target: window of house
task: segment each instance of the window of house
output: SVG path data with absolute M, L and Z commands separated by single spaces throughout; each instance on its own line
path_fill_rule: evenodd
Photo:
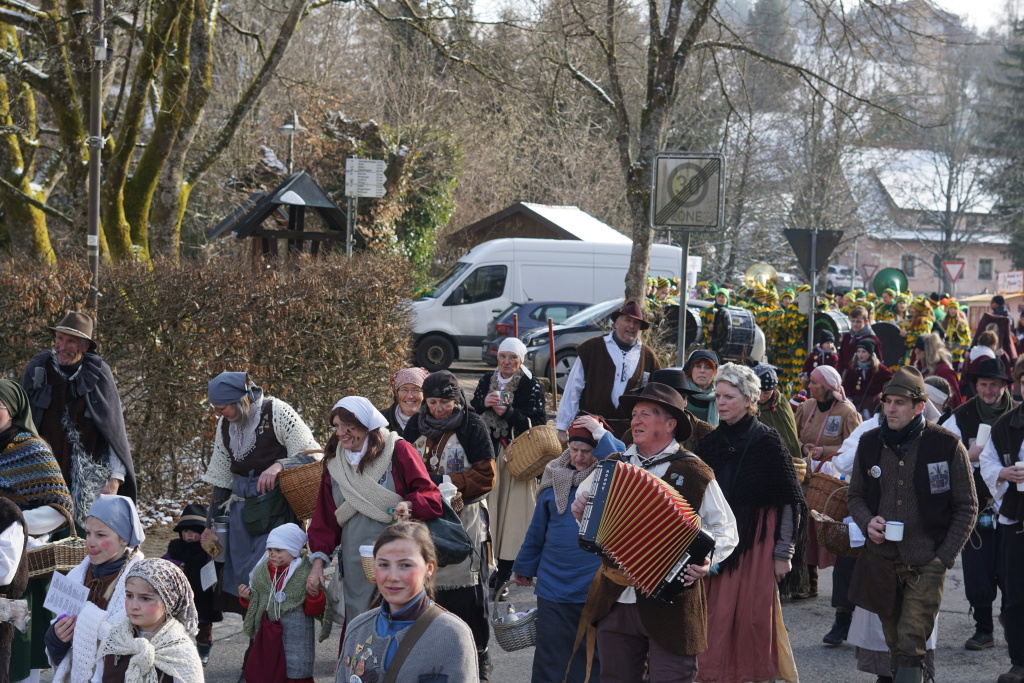
M 989 258 L 981 258 L 978 262 L 978 280 L 993 280 L 993 259 Z
M 901 268 L 908 278 L 915 278 L 915 268 L 916 258 L 911 255 L 903 255 L 901 258 Z

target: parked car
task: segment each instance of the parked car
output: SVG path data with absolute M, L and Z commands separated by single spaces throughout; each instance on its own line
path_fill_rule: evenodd
M 518 315 L 518 336 L 522 338 L 539 327 L 546 327 L 549 317 L 557 325 L 591 304 L 579 302 L 533 301 L 524 304 L 513 303 L 494 318 L 487 326 L 487 336 L 482 343 L 482 356 L 485 363 L 491 366 L 497 366 L 497 349 L 507 336 L 513 336 L 513 314 Z
M 554 328 L 555 364 L 555 376 L 560 391 L 564 390 L 566 378 L 577 357 L 576 347 L 588 339 L 606 334 L 613 326 L 610 316 L 622 306 L 623 298 L 618 298 L 596 304 L 584 309 Z M 523 340 L 527 347 L 525 364 L 535 375 L 551 377 L 550 362 L 551 354 L 546 327 L 524 336 Z M 688 346 L 702 339 L 699 309 L 712 305 L 710 302 L 690 300 L 687 306 L 688 311 L 686 337 Z M 667 334 L 673 344 L 677 333 L 678 305 L 664 308 L 662 313 L 667 316 L 668 324 Z
M 854 273 L 851 267 L 840 265 L 829 265 L 827 269 L 826 278 L 826 286 L 834 290 L 841 288 L 850 289 L 864 289 L 864 279 L 858 274 Z

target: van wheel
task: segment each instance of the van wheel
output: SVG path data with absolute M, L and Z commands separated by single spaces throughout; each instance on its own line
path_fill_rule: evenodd
M 567 377 L 578 356 L 574 349 L 567 349 L 557 353 L 555 363 L 555 377 L 560 394 L 564 393 Z M 549 366 L 547 373 L 550 381 L 551 377 L 551 370 Z
M 449 340 L 439 335 L 429 335 L 420 340 L 416 349 L 416 363 L 430 372 L 434 372 L 448 368 L 453 362 L 455 355 L 453 346 Z

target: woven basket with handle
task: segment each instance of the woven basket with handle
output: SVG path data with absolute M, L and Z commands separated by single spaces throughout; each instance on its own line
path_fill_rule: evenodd
M 61 507 L 53 506 L 58 510 L 63 513 L 68 521 L 70 532 L 69 537 L 27 551 L 25 555 L 28 563 L 28 574 L 29 578 L 49 576 L 55 571 L 66 572 L 77 566 L 85 559 L 87 551 L 85 541 L 78 536 L 72 517 L 69 511 Z
M 505 449 L 504 456 L 508 470 L 517 481 L 526 481 L 541 474 L 547 464 L 561 455 L 563 450 L 558 438 L 556 429 L 547 425 L 532 426 L 531 422 L 530 428 L 513 439 Z
M 816 523 L 818 543 L 828 551 L 838 556 L 855 557 L 859 555 L 861 547 L 851 547 L 850 543 L 849 528 L 846 523 L 835 520 L 828 516 L 812 510 L 811 514 Z
M 809 508 L 825 514 L 834 519 L 843 520 L 848 514 L 846 491 L 848 487 L 847 482 L 833 476 L 820 472 L 815 471 L 811 475 L 806 497 L 807 503 Z M 837 492 L 842 489 L 842 493 L 833 497 L 832 494 Z
M 312 518 L 323 474 L 323 460 L 318 460 L 313 462 L 283 470 L 278 474 L 278 482 L 281 490 L 296 516 L 300 521 Z M 321 451 L 306 451 L 299 455 L 319 453 Z
M 512 623 L 505 623 L 500 620 L 502 616 L 498 607 L 498 598 L 506 588 L 515 582 L 511 580 L 505 583 L 496 591 L 491 621 L 496 640 L 503 650 L 510 652 L 534 646 L 537 639 L 537 611 L 532 612 Z

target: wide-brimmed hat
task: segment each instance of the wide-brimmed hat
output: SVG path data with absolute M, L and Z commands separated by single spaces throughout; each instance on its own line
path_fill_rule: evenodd
M 60 332 L 90 341 L 89 350 L 95 352 L 96 344 L 92 337 L 94 330 L 94 322 L 92 317 L 85 313 L 70 310 L 56 326 L 48 328 L 53 332 Z
M 629 413 L 638 402 L 647 402 L 654 403 L 666 409 L 677 422 L 675 437 L 678 441 L 683 441 L 690 437 L 692 429 L 679 393 L 670 386 L 655 382 L 649 382 L 645 388 L 639 393 L 625 394 L 619 400 L 620 406 Z
M 184 530 L 191 530 L 201 533 L 206 529 L 207 513 L 207 507 L 201 504 L 195 503 L 191 503 L 186 506 L 173 530 L 177 532 Z
M 891 380 L 883 387 L 882 396 L 890 395 L 910 397 L 915 400 L 922 401 L 927 400 L 927 391 L 923 376 L 919 370 L 912 366 L 903 366 L 898 369 Z
M 640 323 L 640 329 L 645 330 L 649 328 L 650 324 L 644 318 L 642 308 L 635 300 L 631 300 L 624 303 L 620 309 L 611 314 L 611 319 L 614 323 L 620 315 L 626 315 L 637 319 Z
M 1007 383 L 1012 383 L 1011 377 L 1007 375 L 1006 369 L 1000 359 L 996 358 L 985 358 L 980 361 L 975 370 L 969 374 L 969 381 L 975 381 L 981 378 L 987 378 L 1000 379 Z

